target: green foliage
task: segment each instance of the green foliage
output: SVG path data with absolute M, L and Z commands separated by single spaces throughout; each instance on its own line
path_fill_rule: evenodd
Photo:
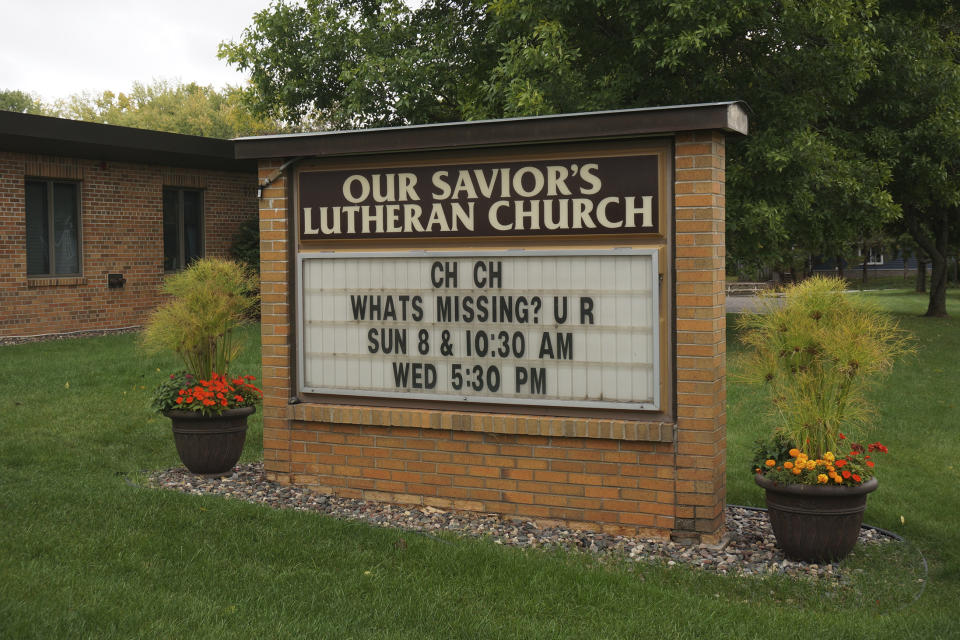
M 753 473 L 758 472 L 766 467 L 766 461 L 772 459 L 781 464 L 791 458 L 789 452 L 795 445 L 782 433 L 776 432 L 770 437 L 762 438 L 755 441 L 751 459 L 749 465 L 749 472 Z
M 902 210 L 903 218 L 893 228 L 893 233 L 907 232 L 933 265 L 927 316 L 945 316 L 949 253 L 960 250 L 960 81 L 960 33 L 957 28 L 960 16 L 955 6 L 918 8 L 908 4 L 881 16 L 876 22 L 876 33 L 883 46 L 877 57 L 879 71 L 864 86 L 853 106 L 851 121 L 857 133 L 857 142 L 871 155 L 882 157 L 891 168 L 890 192 Z
M 234 262 L 211 258 L 205 258 L 196 261 L 182 271 L 167 277 L 162 290 L 171 297 L 152 314 L 143 332 L 142 343 L 148 352 L 173 351 L 182 359 L 188 371 L 201 379 L 209 379 L 214 372 L 227 375 L 232 362 L 240 352 L 241 343 L 235 340 L 234 331 L 248 321 L 249 316 L 257 301 L 256 290 L 257 280 L 249 270 Z
M 778 433 L 813 459 L 821 458 L 828 452 L 838 452 L 843 433 L 858 439 L 859 432 L 873 415 L 867 393 L 892 367 L 896 358 L 910 350 L 910 339 L 890 316 L 847 294 L 842 280 L 816 276 L 785 290 L 785 300 L 768 296 L 763 312 L 741 316 L 737 323 L 742 341 L 751 351 L 743 380 L 765 386 L 770 402 L 770 409 Z
M 243 222 L 238 226 L 238 230 L 230 249 L 231 256 L 238 262 L 259 275 L 260 268 L 259 219 L 250 219 Z
M 107 91 L 97 94 L 82 93 L 73 95 L 57 104 L 56 111 L 60 117 L 114 125 L 217 138 L 229 138 L 276 133 L 284 128 L 276 121 L 254 115 L 246 103 L 242 88 L 228 87 L 219 92 L 211 86 L 156 81 L 151 84 L 135 83 L 129 93 Z
M 915 236 L 945 238 L 944 226 L 958 224 L 957 144 L 960 139 L 957 14 L 951 3 L 901 3 L 876 0 L 798 0 L 707 3 L 685 0 L 571 2 L 567 0 L 428 0 L 415 10 L 398 1 L 314 0 L 296 4 L 282 0 L 258 13 L 239 41 L 221 44 L 220 57 L 251 74 L 250 99 L 259 111 L 284 120 L 324 127 L 366 127 L 560 113 L 741 99 L 752 108 L 749 137 L 727 140 L 727 254 L 745 270 L 777 269 L 803 275 L 812 256 L 837 257 L 899 220 L 917 220 Z
M 40 99 L 22 91 L 14 90 L 0 90 L 0 111 L 10 111 L 18 113 L 22 113 L 40 115 L 49 115 L 48 108 L 44 105 Z
M 237 42 L 222 43 L 218 55 L 251 75 L 249 98 L 258 111 L 289 123 L 328 128 L 353 128 L 461 120 L 461 105 L 472 101 L 479 82 L 475 69 L 489 66 L 494 52 L 486 44 L 484 35 L 488 18 L 483 4 L 472 0 L 433 0 L 412 11 L 402 0 L 371 2 L 364 0 L 307 0 L 301 4 L 280 0 L 254 16 L 252 24 Z

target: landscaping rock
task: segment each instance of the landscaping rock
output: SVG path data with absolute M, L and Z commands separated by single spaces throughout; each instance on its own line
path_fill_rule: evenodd
M 810 564 L 787 559 L 777 547 L 765 510 L 729 505 L 726 510 L 726 535 L 720 544 L 682 545 L 662 540 L 612 535 L 557 526 L 538 526 L 534 521 L 510 519 L 493 514 L 441 510 L 430 506 L 397 505 L 344 498 L 316 493 L 302 487 L 280 485 L 266 480 L 262 463 L 236 465 L 231 474 L 221 477 L 199 477 L 180 467 L 157 472 L 149 476 L 149 486 L 198 495 L 217 495 L 266 505 L 272 508 L 284 508 L 321 513 L 343 519 L 360 520 L 376 526 L 390 527 L 432 535 L 436 532 L 447 531 L 466 536 L 491 538 L 495 543 L 523 548 L 560 548 L 637 561 L 657 562 L 672 566 L 680 563 L 715 573 L 741 576 L 779 574 L 817 580 L 843 580 L 842 572 L 838 564 Z M 858 544 L 880 544 L 892 542 L 896 539 L 877 529 L 861 527 Z

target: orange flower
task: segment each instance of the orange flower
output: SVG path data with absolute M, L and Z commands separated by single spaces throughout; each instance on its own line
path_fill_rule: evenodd
M 791 469 L 795 466 L 794 465 L 792 462 L 788 461 L 784 463 L 783 467 L 786 469 Z
M 776 461 L 772 459 L 768 459 L 767 461 L 766 459 L 765 465 L 769 468 L 776 466 Z

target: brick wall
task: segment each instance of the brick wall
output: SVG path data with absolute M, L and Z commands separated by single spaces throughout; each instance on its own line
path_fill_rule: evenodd
M 238 223 L 257 215 L 254 174 L 222 172 L 0 152 L 0 336 L 24 336 L 87 330 L 110 329 L 141 325 L 158 301 L 159 287 L 163 277 L 162 194 L 163 186 L 186 186 L 204 189 L 205 252 L 210 256 L 227 256 Z M 80 277 L 26 278 L 26 227 L 24 205 L 24 181 L 26 177 L 77 179 L 81 185 L 81 249 L 82 271 Z M 124 288 L 108 289 L 108 273 L 122 273 L 126 280 Z
M 725 241 L 724 230 L 725 142 L 723 133 L 678 134 L 675 143 L 676 319 L 677 385 L 676 531 L 703 534 L 717 532 L 722 527 L 725 496 L 725 438 L 726 416 L 725 357 Z
M 708 133 L 680 135 L 675 139 L 675 226 L 677 414 L 675 423 L 555 418 L 500 414 L 287 403 L 292 392 L 291 359 L 293 344 L 289 299 L 294 286 L 289 280 L 286 178 L 282 175 L 264 195 L 260 208 L 263 303 L 264 458 L 268 478 L 350 497 L 485 512 L 571 524 L 579 528 L 706 540 L 717 539 L 723 524 L 725 458 L 724 301 L 724 135 Z M 260 179 L 273 176 L 281 164 L 278 160 L 261 162 Z

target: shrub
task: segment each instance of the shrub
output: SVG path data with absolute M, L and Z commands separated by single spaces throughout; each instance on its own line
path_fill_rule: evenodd
M 742 340 L 750 349 L 744 379 L 765 386 L 769 393 L 771 416 L 779 441 L 771 446 L 778 451 L 788 444 L 813 460 L 823 459 L 829 451 L 834 455 L 850 445 L 842 442 L 846 434 L 856 442 L 874 414 L 867 400 L 867 391 L 891 370 L 896 357 L 911 350 L 911 340 L 892 318 L 854 295 L 845 292 L 842 280 L 816 276 L 785 289 L 785 298 L 768 297 L 761 312 L 742 316 L 738 323 L 743 332 Z
M 238 226 L 238 230 L 230 249 L 230 254 L 236 261 L 250 269 L 255 273 L 259 273 L 260 267 L 259 222 L 258 218 L 245 221 Z
M 228 376 L 230 363 L 239 354 L 241 343 L 234 339 L 234 330 L 247 322 L 251 312 L 257 304 L 257 279 L 250 270 L 235 262 L 212 258 L 198 259 L 184 270 L 166 278 L 162 291 L 171 297 L 150 316 L 140 342 L 149 352 L 173 351 L 181 358 L 188 372 L 202 379 L 210 379 L 214 372 Z

